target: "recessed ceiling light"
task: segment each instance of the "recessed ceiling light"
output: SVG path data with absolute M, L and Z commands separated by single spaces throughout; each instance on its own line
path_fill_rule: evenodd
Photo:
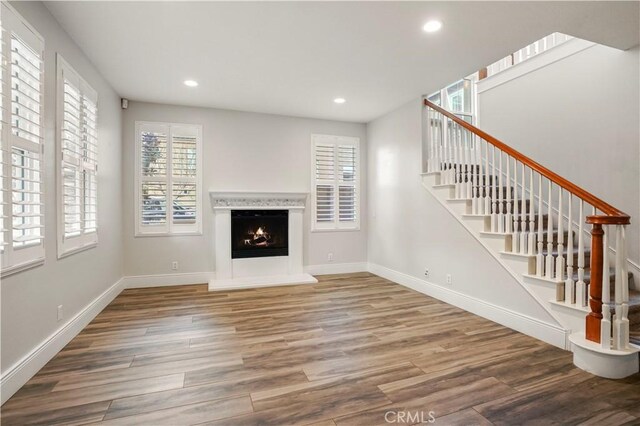
M 437 20 L 431 20 L 424 24 L 423 29 L 426 32 L 431 33 L 439 31 L 442 27 L 442 22 Z
M 191 87 L 196 87 L 198 86 L 198 82 L 194 80 L 185 80 L 184 83 L 186 86 Z
M 339 104 L 343 104 L 347 101 L 343 98 L 335 98 L 334 101 L 334 103 Z

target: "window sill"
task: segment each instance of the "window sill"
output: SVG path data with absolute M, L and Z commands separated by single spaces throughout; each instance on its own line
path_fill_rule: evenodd
M 134 238 L 138 238 L 159 237 L 169 237 L 190 236 L 203 236 L 203 232 L 195 232 L 173 233 L 168 233 L 164 232 L 166 233 L 135 233 Z
M 12 266 L 2 270 L 0 274 L 0 278 L 5 278 L 11 275 L 21 272 L 43 265 L 45 260 L 44 258 L 38 258 L 18 265 Z
M 318 228 L 320 229 L 314 228 L 311 229 L 311 233 L 320 233 L 341 232 L 355 232 L 360 231 L 360 226 L 352 228 L 336 228 L 326 229 Z
M 58 254 L 58 259 L 62 259 L 83 251 L 91 249 L 97 247 L 97 242 L 92 242 L 81 246 L 66 250 L 66 251 L 59 253 Z

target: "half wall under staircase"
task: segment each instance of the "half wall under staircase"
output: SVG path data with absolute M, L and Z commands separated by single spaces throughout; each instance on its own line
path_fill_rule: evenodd
M 631 272 L 626 254 L 625 231 L 630 221 L 629 216 L 441 107 L 425 99 L 426 143 L 427 172 L 423 174 L 423 184 L 491 253 L 517 280 L 570 334 L 568 346 L 574 353 L 574 363 L 579 367 L 602 377 L 621 378 L 638 372 L 640 343 L 640 292 L 634 285 L 634 279 L 640 279 Z

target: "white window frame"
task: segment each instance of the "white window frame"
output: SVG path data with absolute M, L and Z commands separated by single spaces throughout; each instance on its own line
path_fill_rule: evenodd
M 202 235 L 203 218 L 202 205 L 202 166 L 203 138 L 202 125 L 194 124 L 159 122 L 136 121 L 135 126 L 135 189 L 134 193 L 135 217 L 135 237 L 146 237 L 178 235 L 182 236 L 195 235 Z M 175 183 L 188 182 L 193 182 L 193 178 L 184 178 L 172 176 L 172 137 L 175 128 L 190 128 L 196 132 L 196 175 L 195 179 L 196 193 L 196 220 L 194 224 L 175 224 L 173 220 L 173 211 L 172 207 L 173 193 L 172 188 Z M 142 177 L 142 140 L 141 136 L 143 131 L 160 132 L 167 132 L 167 162 L 166 175 L 162 177 Z M 142 225 L 142 211 L 141 186 L 144 181 L 156 182 L 161 181 L 166 182 L 166 209 L 167 215 L 165 223 L 161 225 Z
M 56 139 L 56 150 L 57 196 L 57 213 L 58 221 L 57 226 L 58 242 L 57 246 L 58 258 L 62 258 L 97 246 L 98 242 L 97 203 L 97 183 L 95 196 L 96 210 L 96 225 L 95 229 L 87 231 L 85 227 L 85 219 L 86 201 L 85 194 L 86 188 L 84 187 L 85 181 L 82 177 L 86 173 L 93 174 L 97 182 L 98 174 L 98 137 L 97 132 L 98 112 L 98 98 L 97 93 L 62 57 L 58 52 L 57 59 Z M 96 105 L 96 143 L 94 148 L 96 152 L 96 161 L 83 161 L 83 159 L 65 159 L 63 147 L 64 94 L 64 79 L 69 81 L 78 91 L 81 97 L 79 101 L 81 111 L 83 111 L 82 101 L 86 97 Z M 78 188 L 81 200 L 80 207 L 80 228 L 79 235 L 65 236 L 64 184 L 63 173 L 63 162 L 69 167 L 75 168 L 80 176 L 79 182 L 80 188 Z M 84 138 L 84 133 L 80 130 L 80 140 Z
M 2 29 L 1 39 L 3 43 L 2 54 L 2 117 L 1 148 L 3 152 L 2 175 L 2 183 L 3 197 L 1 228 L 6 231 L 7 243 L 2 249 L 0 254 L 1 272 L 2 277 L 44 264 L 45 255 L 45 209 L 44 202 L 45 198 L 44 155 L 44 94 L 45 80 L 44 67 L 44 54 L 45 44 L 42 36 L 9 4 L 1 1 L 0 18 Z M 38 111 L 31 110 L 39 115 L 38 143 L 13 134 L 12 129 L 12 77 L 11 41 L 14 36 L 36 53 L 39 57 L 40 63 L 39 80 L 40 84 L 38 101 L 39 107 Z M 39 225 L 41 238 L 34 243 L 28 243 L 18 247 L 14 247 L 13 233 L 14 209 L 12 182 L 12 151 L 15 148 L 29 152 L 38 163 L 38 169 L 29 169 L 39 175 L 38 201 L 39 209 Z
M 361 160 L 360 139 L 356 137 L 342 136 L 319 134 L 311 134 L 311 190 L 312 194 L 311 201 L 312 214 L 311 219 L 311 232 L 360 231 L 362 198 L 361 197 Z M 345 221 L 341 222 L 339 219 L 339 185 L 349 185 L 344 182 L 341 183 L 338 177 L 338 162 L 337 158 L 338 152 L 338 146 L 351 146 L 355 147 L 356 153 L 355 163 L 356 173 L 355 180 L 351 186 L 355 186 L 355 221 Z M 316 147 L 318 144 L 325 145 L 333 145 L 335 158 L 335 174 L 333 180 L 325 180 L 321 181 L 316 179 Z M 317 217 L 317 184 L 333 185 L 334 199 L 334 213 L 332 222 L 318 222 Z

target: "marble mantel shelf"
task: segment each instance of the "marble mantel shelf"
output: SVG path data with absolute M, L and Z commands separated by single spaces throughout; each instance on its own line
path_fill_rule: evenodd
M 269 192 L 247 191 L 209 191 L 211 203 L 213 209 L 247 208 L 280 208 L 284 207 L 288 209 L 304 209 L 308 193 L 300 192 Z

